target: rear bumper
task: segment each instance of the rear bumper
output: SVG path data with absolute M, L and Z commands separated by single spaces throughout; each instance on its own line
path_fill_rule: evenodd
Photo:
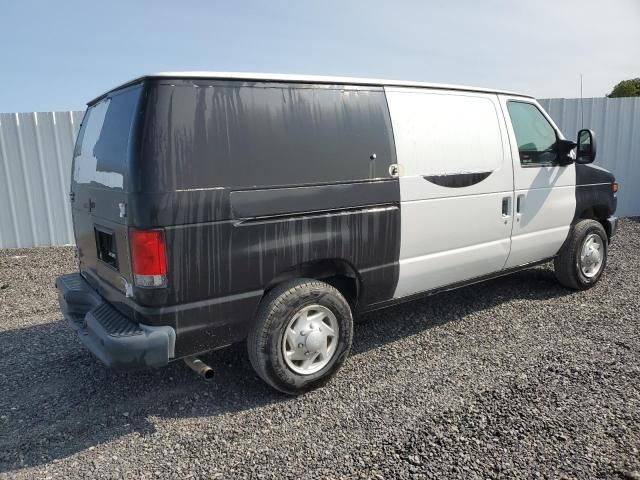
M 174 328 L 167 326 L 150 326 L 133 322 L 115 309 L 92 288 L 78 272 L 58 277 L 55 283 L 58 293 L 60 306 L 65 318 L 78 335 L 85 346 L 108 367 L 127 370 L 164 366 L 175 356 L 175 348 L 176 334 Z

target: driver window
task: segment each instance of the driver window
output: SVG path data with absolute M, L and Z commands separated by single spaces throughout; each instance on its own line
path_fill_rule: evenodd
M 532 167 L 549 166 L 557 164 L 556 133 L 552 126 L 536 106 L 530 103 L 510 101 L 507 104 L 518 146 L 521 165 L 525 167 Z

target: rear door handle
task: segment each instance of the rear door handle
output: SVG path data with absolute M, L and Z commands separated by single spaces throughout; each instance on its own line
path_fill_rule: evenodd
M 525 198 L 525 194 L 520 194 L 517 196 L 516 205 L 516 212 L 519 216 L 522 212 L 524 207 Z

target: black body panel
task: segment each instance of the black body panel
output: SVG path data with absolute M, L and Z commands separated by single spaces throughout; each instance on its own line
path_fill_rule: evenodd
M 603 221 L 614 214 L 617 206 L 617 199 L 612 190 L 612 184 L 615 180 L 613 174 L 603 168 L 589 164 L 576 164 L 576 187 L 575 191 L 576 199 L 576 209 L 574 218 L 574 222 L 578 219 L 587 217 L 591 215 Z M 608 231 L 609 236 L 613 233 Z M 606 224 L 604 228 L 608 230 Z
M 133 288 L 133 301 L 124 297 L 125 288 L 116 271 L 109 268 L 99 276 L 86 274 L 89 283 L 126 315 L 141 323 L 172 326 L 177 333 L 176 356 L 183 356 L 242 340 L 246 336 L 251 320 L 264 291 L 277 278 L 301 265 L 329 261 L 344 264 L 357 274 L 360 287 L 358 304 L 362 306 L 393 296 L 399 274 L 400 227 L 399 182 L 395 180 L 296 188 L 298 198 L 285 209 L 277 189 L 270 190 L 278 216 L 266 217 L 255 215 L 266 211 L 250 211 L 257 206 L 250 201 L 240 206 L 247 218 L 212 221 L 219 212 L 230 213 L 229 192 L 187 192 L 164 195 L 154 194 L 151 198 L 188 198 L 188 205 L 181 209 L 176 205 L 155 203 L 147 209 L 139 206 L 146 195 L 130 194 L 129 223 L 139 228 L 162 226 L 153 220 L 171 220 L 177 224 L 165 227 L 167 254 L 168 288 L 158 289 Z M 118 242 L 118 251 L 127 251 L 127 235 Z M 259 207 L 269 209 L 270 201 L 268 197 Z M 87 242 L 93 241 L 93 232 L 86 231 Z M 255 190 L 259 199 L 266 190 Z M 113 223 L 95 219 L 108 227 Z M 299 213 L 301 207 L 314 210 Z M 101 285 L 101 280 L 107 280 L 108 285 Z M 368 202 L 368 206 L 352 207 Z M 342 199 L 341 208 L 335 199 Z M 213 199 L 225 205 L 221 208 Z
M 286 215 L 361 207 L 382 204 L 399 204 L 399 190 L 398 179 L 384 180 L 310 186 L 232 191 L 228 189 L 195 190 L 174 192 L 138 193 L 128 195 L 128 215 L 130 224 L 140 228 L 151 228 L 168 225 L 181 225 L 212 222 L 223 220 Z
M 575 163 L 576 175 L 576 185 L 580 185 L 603 184 L 603 183 L 610 184 L 615 181 L 614 175 L 604 168 L 591 164 L 583 164 Z
M 182 342 L 194 345 L 203 342 L 198 349 L 205 350 L 211 336 L 220 335 L 219 329 L 231 323 L 227 343 L 243 339 L 264 289 L 272 284 L 276 278 L 304 264 L 332 260 L 349 265 L 359 276 L 361 287 L 359 303 L 366 305 L 380 299 L 391 298 L 398 280 L 399 269 L 398 262 L 400 239 L 400 212 L 398 206 L 369 209 L 304 215 L 300 217 L 287 217 L 235 222 L 231 221 L 173 227 L 166 230 L 170 292 L 166 305 L 178 305 L 196 301 L 203 302 L 199 311 L 176 312 L 175 325 L 178 336 L 178 351 L 182 350 Z
M 75 188 L 76 239 L 82 255 L 90 251 L 92 261 L 81 263 L 81 271 L 88 284 L 127 318 L 146 325 L 171 327 L 176 333 L 175 358 L 207 351 L 244 339 L 264 291 L 282 279 L 316 267 L 330 276 L 334 267 L 357 281 L 358 307 L 392 298 L 398 281 L 400 241 L 400 195 L 398 178 L 390 178 L 388 170 L 396 161 L 390 118 L 382 87 L 269 83 L 210 80 L 157 79 L 145 81 L 131 132 L 123 189 Z M 133 286 L 127 229 L 164 229 L 167 263 L 167 288 L 145 288 Z M 118 268 L 96 259 L 96 228 L 113 233 L 113 250 L 117 252 Z M 119 215 L 119 204 L 125 205 L 125 215 Z
M 128 223 L 138 228 L 167 227 L 168 285 L 167 306 L 232 295 L 263 288 L 276 275 L 298 264 L 323 260 L 343 260 L 358 270 L 397 263 L 399 251 L 399 180 L 389 178 L 388 167 L 396 161 L 389 112 L 382 88 L 368 87 L 235 82 L 231 81 L 163 79 L 149 82 L 141 147 L 132 176 Z M 398 273 L 383 278 L 390 283 L 376 289 L 393 294 Z M 362 247 L 371 238 L 381 239 L 380 248 Z M 246 222 L 257 217 L 284 217 L 260 222 Z M 392 209 L 370 211 L 365 207 L 396 206 Z M 270 264 L 259 272 L 258 260 Z M 253 264 L 245 269 L 243 262 Z
M 355 87 L 320 85 L 294 85 L 267 83 L 227 82 L 203 79 L 199 80 L 156 80 L 149 85 L 146 117 L 138 168 L 147 175 L 136 175 L 134 191 L 147 192 L 167 192 L 200 189 L 224 188 L 228 190 L 335 183 L 389 178 L 388 166 L 396 162 L 390 118 L 384 92 L 380 87 Z
M 260 190 L 237 191 L 231 192 L 230 198 L 232 217 L 238 219 L 292 214 L 304 212 L 314 212 L 340 209 L 346 206 L 357 207 L 382 204 L 398 204 L 398 183 L 395 179 L 386 181 L 300 187 Z

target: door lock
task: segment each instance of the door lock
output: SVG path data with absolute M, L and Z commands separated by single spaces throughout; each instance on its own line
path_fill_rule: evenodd
M 394 177 L 398 177 L 403 175 L 403 169 L 402 165 L 398 164 L 391 164 L 389 167 L 389 172 L 390 176 Z

